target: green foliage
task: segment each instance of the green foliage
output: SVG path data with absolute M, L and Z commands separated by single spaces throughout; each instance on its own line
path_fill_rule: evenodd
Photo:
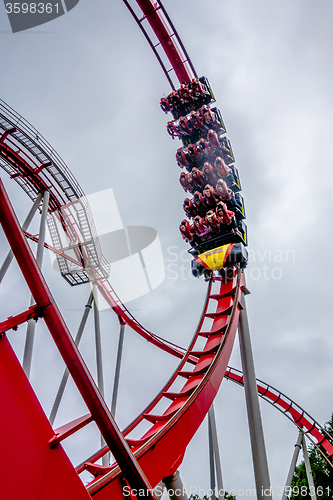
M 225 496 L 224 494 L 225 500 L 236 500 L 236 496 L 232 495 L 227 492 L 225 492 Z
M 202 499 L 199 497 L 200 496 L 196 494 L 196 495 L 191 494 L 189 498 L 189 500 L 209 500 L 207 496 L 205 494 L 204 497 Z
M 205 495 L 202 499 L 197 495 L 191 495 L 189 498 L 189 500 L 212 500 L 209 498 Z M 232 495 L 225 491 L 224 496 L 225 500 L 236 500 L 236 496 Z
M 313 479 L 317 500 L 325 500 L 333 497 L 333 468 L 329 465 L 327 461 L 317 449 L 312 444 L 309 448 L 309 458 L 311 466 Z M 292 490 L 291 500 L 311 500 L 304 460 L 299 466 L 295 468 L 294 476 L 291 484 Z M 331 419 L 324 425 L 325 429 L 333 438 L 333 413 Z

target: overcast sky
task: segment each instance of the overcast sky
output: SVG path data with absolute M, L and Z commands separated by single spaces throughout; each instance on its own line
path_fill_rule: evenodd
M 332 171 L 332 24 L 333 6 L 331 0 L 235 0 L 231 1 L 165 0 L 165 5 L 199 74 L 209 78 L 223 116 L 240 174 L 246 206 L 250 257 L 246 280 L 251 293 L 247 300 L 257 377 L 286 393 L 323 425 L 333 412 L 333 345 L 331 321 Z M 112 187 L 124 225 L 145 225 L 157 229 L 165 258 L 166 280 L 151 293 L 127 305 L 148 329 L 186 347 L 197 323 L 207 284 L 191 279 L 189 262 L 181 262 L 181 252 L 187 249 L 178 232 L 184 194 L 178 181 L 180 171 L 173 158 L 179 143 L 169 137 L 164 126 L 169 118 L 159 109 L 159 98 L 171 90 L 146 41 L 121 0 L 110 2 L 81 0 L 73 10 L 53 22 L 25 32 L 12 34 L 3 3 L 0 7 L 1 66 L 1 98 L 36 127 L 64 159 L 87 195 Z M 170 375 L 177 362 L 127 330 L 117 418 L 120 427 L 125 426 L 148 403 Z M 215 403 L 225 489 L 254 488 L 254 482 L 243 389 L 224 380 Z M 284 485 L 297 436 L 297 427 L 263 401 L 261 405 L 274 498 L 278 487 Z M 48 414 L 62 374 L 62 363 L 41 321 L 37 329 L 32 381 Z M 90 289 L 86 286 L 71 289 L 52 269 L 46 257 L 43 270 L 71 330 L 75 332 Z M 189 446 L 181 470 L 185 485 L 209 488 L 207 429 L 206 420 Z M 1 319 L 25 309 L 30 297 L 15 264 L 1 286 Z M 117 321 L 109 310 L 102 313 L 106 398 L 110 402 L 117 340 Z M 70 386 L 55 425 L 80 416 L 84 408 Z M 92 434 L 83 453 L 72 440 L 64 445 L 76 465 L 100 445 L 96 432 Z M 21 221 L 30 207 L 30 201 L 3 175 L 4 180 Z M 81 349 L 94 374 L 93 325 L 90 321 Z M 9 336 L 21 360 L 24 326 Z M 241 369 L 237 338 L 230 365 Z M 5 237 L 1 235 L 1 261 L 7 252 Z

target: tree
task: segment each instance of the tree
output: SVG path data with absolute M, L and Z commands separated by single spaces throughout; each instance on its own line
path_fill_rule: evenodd
M 188 500 L 210 500 L 206 495 L 201 499 L 200 498 L 198 495 L 191 495 Z M 225 491 L 224 496 L 225 500 L 236 500 L 236 496 L 232 495 Z
M 308 450 L 309 452 L 309 459 L 311 466 L 313 479 L 317 500 L 325 500 L 333 497 L 333 469 L 315 446 L 311 445 Z M 300 465 L 295 468 L 295 470 L 291 486 L 292 492 L 291 500 L 310 500 L 309 489 L 304 460 Z M 333 413 L 331 418 L 324 426 L 325 430 L 333 437 Z

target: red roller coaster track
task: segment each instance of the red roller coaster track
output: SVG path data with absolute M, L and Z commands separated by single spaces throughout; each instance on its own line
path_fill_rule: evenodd
M 86 199 L 79 185 L 60 157 L 36 130 L 5 103 L 0 102 L 0 165 L 35 202 L 39 193 L 50 192 L 49 223 L 54 245 L 44 245 L 56 253 L 63 277 L 72 285 L 91 281 L 95 282 L 103 296 L 122 321 L 150 342 L 181 360 L 177 369 L 160 392 L 138 417 L 121 433 L 76 346 L 26 240 L 36 238 L 21 229 L 2 182 L 0 186 L 0 220 L 8 241 L 36 304 L 0 324 L 0 390 L 5 411 L 1 412 L 0 420 L 2 432 L 1 467 L 7 472 L 2 488 L 4 498 L 48 499 L 121 498 L 124 484 L 147 491 L 146 497 L 154 496 L 148 490 L 162 479 L 176 471 L 182 461 L 186 448 L 205 417 L 215 397 L 224 376 L 242 385 L 242 374 L 227 367 L 232 350 L 241 310 L 241 291 L 246 292 L 244 274 L 239 271 L 234 278 L 226 283 L 217 278 L 210 282 L 202 315 L 196 332 L 187 350 L 179 347 L 145 329 L 130 313 L 120 301 L 108 280 L 108 264 L 101 253 Z M 58 349 L 88 409 L 88 414 L 56 430 L 52 429 L 5 335 L 6 330 L 17 327 L 31 318 L 43 318 Z M 170 72 L 174 72 L 179 82 L 187 82 L 197 74 L 178 35 L 161 2 L 136 0 L 142 11 L 142 17 L 137 17 L 128 2 L 124 0 L 148 40 L 149 36 L 143 25 L 143 20 L 147 20 L 172 66 L 168 70 L 158 58 L 171 85 Z M 258 393 L 285 414 L 311 438 L 328 460 L 332 460 L 333 448 L 332 443 L 321 427 L 298 406 L 281 393 L 258 380 Z M 59 443 L 92 421 L 96 423 L 107 445 L 74 469 Z M 57 223 L 66 232 L 76 257 L 69 258 L 57 240 Z M 14 466 L 18 451 L 23 443 L 29 450 L 29 463 L 25 462 L 18 472 Z M 111 449 L 115 462 L 108 467 L 99 466 L 95 462 Z M 139 439 L 131 437 L 144 420 L 151 426 Z M 91 472 L 94 478 L 87 486 L 83 485 L 78 475 L 85 470 Z M 155 407 L 163 400 L 169 403 L 163 413 Z M 203 348 L 196 347 L 198 340 L 206 339 Z M 180 380 L 184 380 L 181 389 L 172 389 Z M 205 329 L 206 319 L 211 319 L 211 329 Z M 150 43 L 157 55 L 157 46 Z

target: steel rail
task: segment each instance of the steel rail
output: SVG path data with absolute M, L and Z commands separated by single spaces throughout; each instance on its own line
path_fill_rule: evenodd
M 296 425 L 309 439 L 325 458 L 333 468 L 333 437 L 329 435 L 327 431 L 319 423 L 294 401 L 283 393 L 272 386 L 257 378 L 257 385 L 258 395 L 277 409 Z M 224 377 L 244 387 L 242 372 L 229 366 Z
M 20 115 L 3 101 L 0 99 L 0 166 L 11 178 L 15 180 L 31 199 L 35 201 L 39 193 L 46 191 L 50 192 L 49 214 L 48 225 L 52 220 L 53 214 L 57 214 L 57 218 L 73 246 L 79 242 L 86 246 L 83 250 L 85 261 L 88 267 L 93 264 L 100 269 L 100 278 L 108 276 L 108 264 L 102 255 L 87 198 L 75 178 L 62 159 L 41 134 L 28 122 Z M 76 258 L 80 259 L 81 250 L 75 247 L 74 251 Z M 75 220 L 75 214 L 79 218 L 79 211 L 81 215 L 81 219 Z M 90 246 L 86 243 L 87 239 L 91 240 Z M 85 220 L 82 220 L 82 213 Z
M 283 393 L 260 379 L 257 379 L 257 385 L 258 395 L 288 418 L 297 428 L 303 432 L 332 467 L 333 467 L 333 437 L 312 417 L 294 401 Z M 244 387 L 243 374 L 240 370 L 228 366 L 226 371 L 224 377 L 242 387 Z M 77 472 L 80 473 L 84 470 L 87 463 L 94 463 L 108 451 L 108 447 L 105 446 L 76 468 Z M 153 408 L 155 404 L 154 399 L 141 414 L 141 415 L 122 431 L 124 435 L 128 435 L 131 430 L 143 420 L 143 415 L 149 413 Z M 174 373 L 168 382 L 161 391 L 161 394 L 169 389 L 174 379 Z M 201 318 L 198 328 L 191 343 L 192 344 L 195 339 L 200 328 Z M 180 363 L 175 373 L 179 372 L 183 363 Z M 202 317 L 205 315 L 207 300 L 202 315 Z M 211 290 L 208 289 L 208 296 Z
M 162 350 L 179 358 L 182 358 L 186 352 L 186 349 L 163 338 L 154 334 L 141 325 L 125 306 L 122 303 L 114 290 L 108 280 L 96 280 L 97 285 L 108 304 L 123 321 L 146 340 Z M 78 266 L 83 265 L 78 260 L 74 259 L 51 245 L 44 243 L 45 248 L 73 263 Z M 39 238 L 26 231 L 23 231 L 26 238 L 38 243 Z M 189 362 L 192 363 L 196 363 L 196 358 L 190 355 Z
M 132 327 L 146 338 L 155 344 L 173 354 L 179 356 L 177 357 L 183 358 L 184 354 L 184 350 L 179 349 L 176 345 L 168 345 L 168 342 L 149 332 L 144 329 L 126 309 L 124 305 L 120 302 L 118 297 L 114 293 L 114 301 L 112 305 L 118 310 L 116 312 L 126 320 Z M 195 356 L 187 354 L 187 359 L 193 363 L 198 361 Z M 108 282 L 108 293 L 112 288 Z M 104 280 L 103 284 L 105 287 L 106 280 Z M 36 241 L 37 239 L 27 235 Z M 73 230 L 75 231 L 75 227 Z M 53 248 L 49 248 L 53 250 Z M 108 296 L 110 297 L 110 293 Z M 130 430 L 127 431 L 130 432 Z
M 157 51 L 155 46 L 146 30 L 142 24 L 142 20 L 139 19 L 135 13 L 133 9 L 127 0 L 123 0 L 123 1 L 128 9 L 145 37 L 160 65 L 172 89 L 175 90 L 175 88 L 171 78 L 168 71 L 161 58 Z
M 189 357 L 193 356 L 197 358 L 197 364 L 192 372 L 177 369 L 172 380 L 183 376 L 187 380 L 182 390 L 177 393 L 166 391 L 162 392 L 158 401 L 163 397 L 173 400 L 170 406 L 163 415 L 141 414 L 140 423 L 143 418 L 152 423 L 152 428 L 139 440 L 129 438 L 125 441 L 122 433 L 118 429 L 78 351 L 56 306 L 17 221 L 1 182 L 0 187 L 0 220 L 5 233 L 27 283 L 38 305 L 43 310 L 43 316 L 53 338 L 90 412 L 80 423 L 79 428 L 93 419 L 97 424 L 110 449 L 117 460 L 115 473 L 119 480 L 123 472 L 132 488 L 140 486 L 148 491 L 151 482 L 155 484 L 181 462 L 187 445 L 200 425 L 216 394 L 231 353 L 238 323 L 241 277 L 241 272 L 230 284 L 224 284 L 220 278 L 221 288 L 219 294 L 209 295 L 196 337 L 182 361 L 181 368 L 185 366 Z M 115 484 L 107 467 L 106 475 L 89 486 L 88 491 L 94 494 L 101 491 L 105 492 L 109 484 Z M 207 338 L 205 347 L 199 351 L 192 351 L 199 336 Z M 203 332 L 202 326 L 206 318 L 214 319 L 210 332 Z M 174 434 L 179 432 L 181 427 L 183 438 L 177 441 L 177 445 L 169 446 L 174 442 Z M 207 312 L 208 306 L 213 300 L 217 300 L 216 312 Z M 123 435 L 128 435 L 136 426 L 132 425 Z M 142 461 L 142 469 L 131 453 L 130 448 L 137 459 Z M 72 434 L 68 425 L 64 437 Z M 62 439 L 57 435 L 56 444 Z M 161 460 L 156 460 L 156 453 Z M 116 489 L 119 491 L 119 482 Z M 146 496 L 151 497 L 151 492 Z
M 229 358 L 237 328 L 240 304 L 240 289 L 245 286 L 242 273 L 238 273 L 237 277 L 227 284 L 221 281 L 219 294 L 213 294 L 209 293 L 198 328 L 186 354 L 168 382 L 153 401 L 123 432 L 135 455 L 139 462 L 144 464 L 143 468 L 151 484 L 155 485 L 165 475 L 174 472 L 182 460 L 187 445 L 198 428 L 209 409 L 223 378 L 222 368 Z M 116 482 L 120 480 L 120 472 L 117 464 L 104 468 L 94 466 L 93 462 L 99 458 L 108 450 L 104 447 L 86 462 L 80 465 L 76 470 L 80 473 L 85 469 L 99 476 L 88 487 L 88 492 L 92 495 L 98 495 L 102 491 L 107 491 L 109 495 L 115 494 L 119 486 Z M 153 425 L 140 439 L 131 439 L 130 435 L 144 419 Z M 162 415 L 155 415 L 151 413 L 162 398 L 172 399 L 172 403 Z M 195 354 L 199 358 L 194 370 L 190 372 L 184 369 L 190 354 Z M 173 384 L 181 377 L 187 380 L 181 390 L 175 393 L 171 392 Z M 205 346 L 199 351 L 192 351 L 199 337 L 207 338 Z M 210 330 L 206 332 L 202 330 L 205 318 L 214 319 Z M 216 312 L 212 313 L 207 311 L 211 303 L 216 300 Z M 176 443 L 173 439 L 174 434 L 180 434 Z M 170 463 L 174 463 L 176 468 L 170 468 Z M 157 461 L 157 452 L 159 457 Z
M 195 75 L 195 71 L 191 71 L 193 66 L 188 57 L 186 51 L 183 58 L 182 51 L 184 48 L 183 44 L 180 42 L 180 38 L 169 18 L 165 16 L 165 10 L 158 1 L 154 2 L 151 0 L 136 0 L 143 14 L 142 20 L 146 19 L 150 25 L 170 62 L 173 69 L 180 83 L 184 82 L 189 83 Z M 188 61 L 190 68 L 185 65 Z
M 171 387 L 176 379 L 183 377 L 187 380 L 180 392 L 174 393 L 167 390 L 160 395 L 173 401 L 164 415 L 141 414 L 144 419 L 153 424 L 151 428 L 140 440 L 127 438 L 128 445 L 132 448 L 150 482 L 155 485 L 162 477 L 175 471 L 182 460 L 186 447 L 208 411 L 220 385 L 232 348 L 236 332 L 240 307 L 240 272 L 236 283 L 233 279 L 233 288 L 226 293 L 226 285 L 221 281 L 220 293 L 209 297 L 209 301 L 217 300 L 216 313 L 205 313 L 204 318 L 214 319 L 212 327 L 209 332 L 198 331 L 196 337 L 201 336 L 207 338 L 205 347 L 199 351 L 189 350 L 185 353 L 177 352 L 183 356 L 181 364 L 182 368 L 190 360 L 196 364 L 192 372 L 179 369 L 172 379 Z M 189 82 L 193 76 L 187 66 L 188 61 L 184 60 L 181 53 L 182 46 L 175 42 L 179 38 L 177 33 L 172 31 L 165 21 L 162 7 L 154 4 L 149 0 L 137 0 L 145 17 L 155 33 L 168 58 L 180 82 Z M 117 434 L 105 407 L 97 400 L 97 410 L 92 411 L 93 417 L 100 428 L 110 448 L 116 448 L 115 457 L 123 470 L 126 460 L 132 463 L 129 482 L 147 484 L 143 473 L 135 466 L 136 462 L 131 460 L 131 455 L 123 445 L 122 436 Z M 9 139 L 3 147 L 3 157 L 8 160 L 5 169 L 31 197 L 35 196 L 34 190 L 38 192 L 40 185 L 51 166 L 41 162 L 41 166 L 29 170 L 25 160 L 16 164 L 17 158 L 12 153 Z M 89 486 L 88 491 L 101 497 L 111 490 L 109 485 L 114 483 L 112 476 L 122 480 L 118 464 L 112 472 L 105 470 L 106 474 Z M 35 278 L 33 285 L 41 292 L 45 290 L 40 277 L 29 276 L 22 264 L 23 260 L 21 256 L 22 271 L 28 284 Z M 16 140 L 22 139 L 10 127 L 17 127 L 18 123 L 6 123 L 2 138 L 4 143 L 8 132 Z M 48 303 L 43 312 L 47 325 L 52 316 L 53 304 Z M 69 369 L 73 369 L 73 377 L 78 383 L 77 362 L 75 368 L 69 365 L 74 361 L 67 357 L 66 362 Z M 165 340 L 149 332 L 151 340 L 157 342 L 165 350 Z M 125 307 L 119 302 L 114 305 L 120 310 L 122 317 L 126 316 Z M 75 231 L 68 220 L 62 220 L 65 230 Z M 52 193 L 57 201 L 62 188 L 61 183 Z M 16 249 L 17 256 L 22 248 L 29 249 L 24 239 L 20 243 L 21 249 Z M 138 323 L 131 315 L 126 315 L 129 322 Z M 137 427 L 133 424 L 128 430 L 126 437 Z M 90 381 L 91 375 L 85 372 L 81 375 Z M 61 351 L 61 339 L 57 337 L 56 341 Z M 115 447 L 114 442 L 118 437 L 120 445 Z M 82 395 L 86 402 L 88 397 L 81 389 Z M 99 411 L 107 417 L 99 419 Z M 135 324 L 135 328 L 142 331 L 142 327 Z M 8 224 L 5 231 L 9 239 Z M 51 330 L 56 325 L 50 324 Z M 70 347 L 75 351 L 75 344 Z M 108 282 L 102 279 L 103 284 Z M 86 420 L 90 421 L 89 415 Z
M 91 375 L 66 325 L 54 300 L 22 231 L 0 178 L 0 222 L 22 273 L 36 303 L 43 312 L 43 317 L 57 347 L 82 397 L 106 442 L 112 451 L 132 488 L 138 488 L 147 493 L 142 496 L 148 498 L 154 498 L 151 492 L 151 487 L 114 420 Z
M 100 292 L 109 305 L 124 322 L 145 339 L 162 350 L 179 358 L 183 358 L 187 350 L 165 339 L 154 334 L 141 325 L 136 319 L 122 303 L 108 280 L 98 280 L 97 285 Z M 191 356 L 190 362 L 195 362 L 195 358 Z
M 140 19 L 136 14 L 134 10 L 131 6 L 128 0 L 122 0 L 130 12 L 146 39 L 158 61 L 172 89 L 175 90 L 174 84 L 169 74 L 172 70 L 175 71 L 177 77 L 180 82 L 186 81 L 187 83 L 193 78 L 198 76 L 193 64 L 185 47 L 180 38 L 178 33 L 161 1 L 153 3 L 149 1 L 137 2 L 142 10 L 143 17 Z M 167 69 L 156 48 L 159 44 L 162 46 L 171 64 L 171 69 Z M 148 21 L 151 28 L 159 41 L 156 45 L 143 25 L 144 20 Z M 191 72 L 185 66 L 186 62 L 189 65 Z
M 66 165 L 61 158 L 37 130 L 21 116 L 0 99 L 0 132 L 2 128 L 2 138 L 0 138 L 0 164 L 9 175 L 15 179 L 31 199 L 35 200 L 40 192 L 49 186 L 52 199 L 52 210 L 59 214 L 58 219 L 62 223 L 62 227 L 67 230 L 67 234 L 72 242 L 85 243 L 84 239 L 80 234 L 71 220 L 71 217 L 67 211 L 69 206 L 78 201 L 82 201 L 88 214 L 89 223 L 92 228 L 94 240 L 98 244 L 92 217 L 89 211 L 89 206 L 83 191 Z M 100 280 L 101 276 L 98 272 L 91 271 L 94 276 L 90 275 L 90 281 L 97 281 L 100 290 L 112 309 L 132 328 L 145 339 L 161 349 L 180 358 L 185 354 L 186 350 L 162 338 L 143 327 L 122 303 L 108 280 Z M 90 257 L 82 245 L 80 251 L 75 251 L 75 259 L 68 256 L 58 248 L 45 243 L 44 246 L 66 261 L 75 265 L 75 269 L 84 271 L 86 267 L 92 265 Z M 27 190 L 27 184 L 21 185 L 22 177 L 16 176 L 17 172 L 10 162 L 8 158 L 1 155 L 5 148 L 13 150 L 15 143 L 5 146 L 12 136 L 20 147 L 16 146 L 15 157 L 25 168 L 31 190 Z M 38 171 L 37 164 L 41 161 L 53 160 L 52 168 L 56 168 L 60 178 L 52 184 L 55 178 L 43 177 L 46 169 Z M 71 192 L 67 192 L 67 184 L 63 183 L 62 178 L 71 183 Z M 25 236 L 38 243 L 38 238 L 28 233 Z M 22 158 L 25 148 L 32 155 Z M 57 195 L 59 189 L 63 189 L 61 198 Z
M 3 137 L 0 141 L 0 147 L 9 136 L 14 138 L 19 144 L 29 152 L 35 163 L 34 167 L 30 167 L 25 178 L 28 182 L 29 189 L 12 166 L 4 163 L 0 152 L 0 165 L 13 177 L 33 200 L 38 195 L 38 189 L 45 188 L 45 182 L 42 176 L 44 171 L 49 171 L 57 185 L 57 196 L 52 189 L 51 194 L 53 202 L 53 209 L 64 207 L 64 198 L 72 202 L 79 198 L 86 201 L 83 191 L 63 160 L 46 140 L 30 123 L 4 102 L 0 99 L 0 126 L 3 130 Z M 143 19 L 139 20 L 128 2 L 124 0 L 127 7 L 142 27 L 142 20 L 147 19 L 157 37 L 180 81 L 189 81 L 196 73 L 194 67 L 176 30 L 164 7 L 161 2 L 153 4 L 150 0 L 137 0 L 144 15 Z M 185 350 L 151 332 L 142 326 L 121 302 L 108 280 L 99 280 L 98 285 L 100 291 L 109 304 L 122 319 L 127 324 L 145 339 L 163 350 L 180 358 L 184 355 Z M 69 218 L 62 220 L 64 229 L 68 232 L 71 241 L 80 239 Z M 56 249 L 58 256 L 70 261 L 60 249 Z M 71 262 L 78 265 L 81 255 L 76 251 L 76 262 Z M 84 263 L 89 264 L 89 257 L 84 253 Z M 47 160 L 52 163 L 47 168 L 42 166 Z M 186 67 L 186 61 L 190 66 L 193 74 L 190 73 Z M 146 37 L 152 47 L 154 46 L 148 35 Z M 180 49 L 184 52 L 185 59 L 180 55 Z M 156 48 L 153 53 L 159 58 Z M 59 189 L 63 195 L 59 200 Z M 90 223 L 94 229 L 92 217 Z M 36 162 L 41 164 L 37 169 Z M 70 193 L 66 192 L 70 185 Z M 52 169 L 56 168 L 56 175 Z M 51 183 L 54 188 L 54 182 Z M 192 362 L 196 361 L 191 358 Z
M 47 167 L 48 171 L 56 183 L 61 187 L 61 191 L 68 201 L 72 201 L 85 196 L 77 181 L 60 156 L 41 134 L 25 119 L 6 103 L 0 99 L 0 128 L 6 131 L 12 129 L 16 129 L 10 135 L 26 149 L 40 166 L 47 162 L 52 162 L 52 166 Z M 28 193 L 30 197 L 34 200 L 33 196 Z
M 138 425 L 143 419 L 142 415 L 145 414 L 150 413 L 162 397 L 162 393 L 170 389 L 170 388 L 173 383 L 176 373 L 179 372 L 184 365 L 183 358 L 179 363 L 176 369 L 169 379 L 160 391 L 144 409 L 139 416 L 136 417 L 123 431 L 128 433 Z M 205 314 L 207 312 L 209 297 L 211 293 L 212 281 L 210 281 L 208 285 L 205 299 L 202 312 L 195 332 L 190 342 L 188 351 L 194 343 L 197 337 L 202 325 L 204 320 Z M 108 451 L 107 445 L 92 455 L 79 465 L 76 469 L 79 474 L 84 470 L 84 463 L 89 462 L 94 463 L 104 454 Z M 187 351 L 184 349 L 185 353 Z
M 178 42 L 186 58 L 186 61 L 189 65 L 193 73 L 193 77 L 198 77 L 197 73 L 192 62 L 190 57 L 175 27 L 166 10 L 163 5 L 161 0 L 158 0 L 158 3 L 162 11 L 172 30 L 175 35 Z

